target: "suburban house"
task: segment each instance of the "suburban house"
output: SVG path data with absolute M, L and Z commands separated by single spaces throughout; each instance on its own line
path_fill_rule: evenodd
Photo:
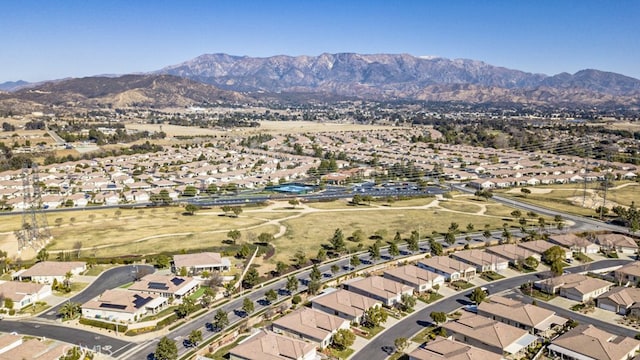
M 614 276 L 617 282 L 621 285 L 634 285 L 640 283 L 640 261 L 636 261 L 625 265 L 614 271 Z
M 187 269 L 188 274 L 195 275 L 202 273 L 204 271 L 213 272 L 217 271 L 222 272 L 230 270 L 231 264 L 229 259 L 221 257 L 221 253 L 207 252 L 203 252 L 201 253 L 173 255 L 172 271 L 175 273 L 179 273 L 182 268 Z
M 171 297 L 177 299 L 184 297 L 193 293 L 199 288 L 199 281 L 193 278 L 170 275 L 149 274 L 145 276 L 138 281 L 134 282 L 128 289 L 130 290 L 148 294 L 155 294 L 167 298 Z
M 508 354 L 514 358 L 522 357 L 528 348 L 535 345 L 538 342 L 539 338 L 522 329 L 482 316 L 468 312 L 464 312 L 460 318 L 454 321 L 449 321 L 441 325 L 453 339 L 497 354 Z
M 312 309 L 320 310 L 357 323 L 361 322 L 364 314 L 368 309 L 377 306 L 381 306 L 381 302 L 365 296 L 349 291 L 342 289 L 328 289 L 328 292 L 313 299 L 311 299 Z
M 522 302 L 499 296 L 492 296 L 491 298 L 480 303 L 477 308 L 478 315 L 484 316 L 518 328 L 526 330 L 533 334 L 543 336 L 549 336 L 554 327 L 563 325 L 568 321 L 567 319 L 556 315 L 554 311 L 549 310 L 530 304 L 526 304 Z
M 640 341 L 634 339 L 629 337 L 623 337 L 612 334 L 597 328 L 590 324 L 581 324 L 551 342 L 548 348 L 550 356 L 571 359 L 600 360 L 625 360 L 634 358 L 636 352 L 640 347 Z
M 600 234 L 595 236 L 595 242 L 600 246 L 602 250 L 609 251 L 615 251 L 619 253 L 628 254 L 636 254 L 638 251 L 638 245 L 634 239 L 630 237 L 620 234 L 615 234 L 611 233 L 609 234 Z
M 524 248 L 518 246 L 514 244 L 502 244 L 504 245 L 491 246 L 486 248 L 485 251 L 488 253 L 496 255 L 500 257 L 508 260 L 510 264 L 512 264 L 516 266 L 523 263 L 525 259 L 530 257 L 535 258 L 538 262 L 541 261 L 541 255 L 537 253 Z
M 607 292 L 614 284 L 601 279 L 595 278 L 580 274 L 565 274 L 565 275 L 554 277 L 536 282 L 535 286 L 545 292 L 551 294 L 558 293 L 563 297 L 573 300 L 583 302 L 597 297 Z
M 333 335 L 340 329 L 350 330 L 350 324 L 349 320 L 329 314 L 325 312 L 304 307 L 275 320 L 272 324 L 272 331 L 276 333 L 287 335 L 296 338 L 313 342 L 318 344 L 320 348 L 324 348 L 330 345 Z
M 508 260 L 495 254 L 486 252 L 482 250 L 473 249 L 471 250 L 466 250 L 453 253 L 451 257 L 462 262 L 470 265 L 474 267 L 478 273 L 489 271 L 499 272 L 508 268 L 509 262 Z
M 600 246 L 584 238 L 579 237 L 571 233 L 565 234 L 553 234 L 549 236 L 549 241 L 555 244 L 562 246 L 571 250 L 574 252 L 580 253 L 591 254 L 596 253 L 600 250 Z
M 437 257 L 428 258 L 418 261 L 417 266 L 444 276 L 446 281 L 467 280 L 474 278 L 476 274 L 476 268 L 455 259 L 444 256 L 435 256 Z
M 504 359 L 501 355 L 446 338 L 438 337 L 434 340 L 426 343 L 422 346 L 409 353 L 409 360 L 477 360 L 500 360 Z
M 421 293 L 432 289 L 434 285 L 440 286 L 444 284 L 445 278 L 441 275 L 431 271 L 426 270 L 417 266 L 411 265 L 405 265 L 396 268 L 385 270 L 383 273 L 383 277 L 413 287 L 415 292 Z
M 558 245 L 544 240 L 533 240 L 535 241 L 522 242 L 518 243 L 517 246 L 538 254 L 542 257 L 542 254 L 550 248 Z M 567 249 L 565 252 L 565 259 L 573 259 L 573 252 Z
M 64 282 L 67 273 L 71 273 L 73 275 L 78 275 L 86 270 L 86 262 L 66 262 L 44 261 L 43 262 L 39 262 L 27 269 L 21 270 L 11 275 L 13 280 L 24 281 L 32 281 L 37 283 L 52 284 L 54 279 L 58 282 Z
M 162 309 L 167 302 L 167 298 L 152 294 L 145 294 L 138 292 L 119 288 L 104 291 L 100 296 L 83 304 L 82 307 L 82 317 L 89 318 L 104 319 L 109 321 L 128 322 L 134 322 L 139 320 L 148 313 L 156 313 Z
M 0 296 L 5 299 L 11 299 L 13 302 L 13 309 L 20 310 L 27 306 L 43 299 L 52 294 L 50 285 L 28 282 L 9 281 L 0 283 Z M 1 307 L 5 304 L 0 304 Z
M 6 352 L 23 344 L 22 336 L 14 334 L 4 333 L 0 335 L 0 354 L 6 353 Z
M 614 287 L 613 289 L 597 297 L 595 300 L 597 307 L 623 315 L 627 315 L 632 307 L 636 307 L 640 306 L 640 288 L 632 287 Z
M 239 343 L 229 351 L 230 360 L 262 360 L 266 359 L 273 360 L 281 359 L 296 360 L 319 360 L 316 350 L 316 345 L 312 343 L 288 337 L 264 330 L 261 330 L 250 336 Z
M 413 289 L 412 287 L 396 281 L 380 276 L 371 276 L 363 278 L 358 278 L 344 283 L 343 286 L 345 290 L 351 291 L 374 299 L 381 302 L 386 306 L 392 306 L 401 303 L 401 299 L 402 295 L 413 295 Z
M 67 351 L 69 346 L 59 343 L 50 344 L 52 342 L 45 341 L 41 341 L 38 339 L 29 339 L 21 342 L 20 344 L 0 353 L 0 360 L 14 360 L 18 359 L 25 360 L 59 360 Z

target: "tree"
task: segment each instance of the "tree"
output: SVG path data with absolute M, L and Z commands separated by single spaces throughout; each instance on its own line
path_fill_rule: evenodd
M 246 296 L 243 300 L 242 310 L 246 315 L 250 315 L 254 310 L 254 302 L 250 299 L 247 297 Z
M 275 270 L 278 275 L 282 275 L 288 268 L 288 266 L 283 262 L 282 261 L 278 261 L 276 264 L 276 268 Z
M 327 253 L 325 249 L 324 248 L 320 248 L 316 256 L 316 260 L 319 262 L 321 262 L 325 261 L 327 257 Z
M 393 257 L 400 255 L 400 252 L 398 247 L 396 243 L 395 242 L 391 242 L 389 248 L 389 254 Z
M 528 256 L 524 261 L 524 265 L 528 268 L 532 270 L 534 270 L 538 267 L 539 263 L 539 261 L 535 258 L 532 256 Z
M 336 274 L 340 271 L 340 267 L 336 264 L 332 264 L 331 266 L 331 270 L 332 274 Z
M 466 227 L 467 232 L 471 232 L 474 231 L 474 227 L 475 228 L 473 223 L 468 223 Z
M 394 240 L 392 240 L 396 243 L 400 242 L 401 240 L 402 242 L 402 238 L 400 233 L 398 232 L 397 231 L 394 237 Z
M 265 293 L 265 297 L 266 301 L 270 304 L 276 300 L 277 300 L 278 295 L 276 291 L 273 289 L 271 289 L 266 292 Z
M 296 206 L 300 204 L 300 201 L 297 199 L 290 199 L 288 203 L 295 209 Z
M 506 226 L 504 229 L 503 227 L 502 238 L 504 239 L 505 243 L 509 243 L 511 241 L 512 235 Z
M 486 297 L 487 293 L 480 288 L 475 288 L 472 292 L 470 296 L 470 299 L 477 304 L 480 304 Z
M 309 282 L 307 286 L 307 290 L 310 295 L 314 295 L 318 293 L 321 288 L 321 284 L 320 281 L 313 280 Z
M 527 188 L 521 188 L 520 191 L 525 199 L 528 195 L 531 194 L 531 190 Z
M 59 309 L 59 314 L 66 320 L 75 318 L 75 317 L 81 313 L 81 304 L 68 301 Z
M 519 210 L 515 210 L 511 212 L 511 216 L 515 218 L 520 218 L 522 216 L 522 212 Z
M 483 232 L 483 235 L 485 238 L 487 242 L 492 236 L 492 234 L 490 230 L 489 229 L 485 229 Z
M 239 258 L 245 259 L 250 255 L 251 251 L 251 250 L 248 244 L 243 244 L 239 250 L 237 251 L 236 256 Z
M 449 231 L 449 232 L 446 233 L 444 239 L 447 244 L 452 245 L 456 242 L 455 233 L 453 233 Z
M 183 277 L 188 275 L 188 269 L 184 266 L 180 268 L 179 273 L 180 276 L 184 276 Z
M 243 287 L 247 288 L 251 288 L 255 286 L 259 281 L 259 276 L 260 278 L 258 271 L 255 267 L 251 267 L 246 273 L 243 279 Z
M 275 238 L 273 234 L 264 232 L 258 235 L 258 242 L 263 244 L 266 245 L 275 240 Z
M 243 212 L 243 208 L 240 206 L 235 206 L 231 208 L 231 210 L 236 218 Z
M 314 264 L 310 272 L 310 274 L 309 276 L 311 280 L 315 280 L 316 281 L 321 279 L 322 275 L 317 265 L 318 264 Z
M 364 326 L 371 328 L 376 327 L 387 321 L 388 315 L 386 311 L 377 305 L 366 310 L 364 316 Z
M 221 207 L 221 209 L 225 215 L 226 217 L 227 213 L 231 212 L 231 206 L 227 205 L 225 205 Z
M 240 239 L 241 235 L 240 231 L 235 229 L 234 230 L 230 230 L 227 234 L 227 237 L 231 239 L 233 242 L 233 244 L 236 244 L 237 240 Z
M 362 204 L 362 197 L 358 194 L 354 194 L 352 198 L 352 204 L 356 205 L 360 205 L 361 202 Z
M 402 294 L 401 299 L 402 307 L 404 311 L 410 311 L 415 307 L 416 303 L 416 298 L 413 296 L 409 294 Z
M 220 309 L 215 313 L 214 318 L 212 324 L 216 330 L 221 330 L 225 328 L 225 327 L 229 325 L 228 314 L 224 310 Z
M 365 237 L 364 232 L 360 229 L 356 229 L 352 234 L 350 240 L 354 242 L 359 242 L 363 241 Z
M 6 297 L 8 298 L 4 298 L 4 307 L 11 310 L 12 309 L 14 308 L 14 301 L 10 298 Z
M 542 256 L 542 260 L 545 264 L 550 265 L 554 262 L 558 261 L 561 262 L 565 259 L 566 255 L 566 251 L 561 247 L 557 245 L 555 245 L 543 252 Z
M 190 332 L 188 339 L 189 344 L 194 345 L 192 346 L 197 346 L 198 343 L 202 341 L 203 338 L 201 330 L 195 329 Z
M 197 205 L 191 204 L 190 203 L 185 206 L 185 211 L 190 215 L 194 215 L 197 210 L 199 210 L 199 208 Z
M 218 191 L 218 187 L 214 184 L 210 184 L 205 191 L 210 195 L 216 194 Z
M 556 276 L 562 275 L 563 271 L 563 266 L 561 261 L 559 260 L 555 260 L 557 261 L 553 261 L 550 266 L 550 270 L 553 275 Z
M 433 322 L 437 324 L 441 324 L 447 321 L 447 317 L 446 313 L 442 312 L 433 311 L 429 315 Z
M 334 335 L 332 339 L 332 346 L 337 349 L 341 351 L 353 345 L 355 339 L 355 335 L 348 329 L 339 329 Z
M 175 341 L 168 338 L 165 336 L 160 339 L 154 353 L 154 360 L 174 360 L 178 359 L 178 349 Z
M 442 245 L 438 242 L 432 239 L 431 241 L 430 239 L 430 248 L 432 255 L 439 256 L 443 255 L 444 251 Z
M 182 194 L 183 196 L 188 197 L 193 197 L 197 195 L 198 190 L 194 186 L 190 185 L 186 186 Z
M 291 275 L 287 277 L 286 287 L 285 285 L 287 291 L 291 294 L 297 291 L 299 282 L 297 278 L 293 275 Z
M 338 228 L 334 232 L 334 234 L 330 240 L 330 243 L 334 251 L 338 252 L 339 253 L 344 251 L 346 247 L 344 240 L 344 236 L 342 230 Z
M 182 318 L 186 317 L 196 309 L 195 302 L 195 300 L 189 297 L 184 297 L 181 304 L 177 306 L 175 312 L 178 317 L 178 318 Z
M 369 248 L 369 254 L 373 260 L 378 260 L 381 258 L 380 247 L 377 241 Z
M 217 291 L 210 287 L 204 287 L 204 292 L 200 299 L 200 303 L 203 308 L 209 308 L 209 307 L 213 302 L 215 298 L 216 292 Z
M 300 268 L 306 264 L 307 260 L 305 252 L 302 250 L 298 250 L 294 255 L 294 259 L 297 267 Z
M 359 258 L 357 254 L 354 254 L 350 259 L 350 265 L 354 268 L 355 268 L 361 264 L 360 258 Z
M 408 345 L 408 339 L 404 337 L 399 337 L 394 340 L 394 345 L 396 349 L 396 352 L 401 353 L 405 350 Z
M 38 251 L 36 258 L 37 262 L 40 262 L 47 261 L 49 257 L 49 254 L 46 248 L 42 248 L 42 249 Z

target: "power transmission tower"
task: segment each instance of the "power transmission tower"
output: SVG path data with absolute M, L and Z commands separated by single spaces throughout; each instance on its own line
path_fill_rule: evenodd
M 37 165 L 33 164 L 30 166 L 24 166 L 22 171 L 23 189 L 23 203 L 25 208 L 22 214 L 22 229 L 16 232 L 16 236 L 18 240 L 18 249 L 21 250 L 27 247 L 31 247 L 37 251 L 46 245 L 51 238 L 46 215 L 43 210 L 40 184 Z

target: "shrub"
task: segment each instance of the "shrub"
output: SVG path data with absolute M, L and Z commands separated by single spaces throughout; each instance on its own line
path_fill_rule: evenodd
M 113 331 L 116 331 L 116 324 L 103 322 L 97 319 L 90 319 L 81 317 L 79 321 L 82 324 L 105 329 Z M 117 331 L 120 333 L 125 333 L 127 330 L 127 325 L 119 324 L 117 326 Z

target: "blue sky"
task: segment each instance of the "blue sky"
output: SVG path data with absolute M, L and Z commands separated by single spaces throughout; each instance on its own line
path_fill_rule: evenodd
M 465 1 L 389 0 L 334 1 L 330 0 L 267 0 L 259 1 L 237 0 L 182 0 L 168 1 L 64 0 L 54 1 L 6 0 L 0 2 L 0 82 L 22 79 L 32 81 L 103 74 L 116 74 L 151 71 L 187 60 L 205 53 L 223 53 L 263 57 L 275 55 L 317 55 L 325 52 L 402 53 L 482 60 L 490 64 L 539 73 L 554 74 L 565 71 L 571 73 L 587 68 L 617 72 L 640 79 L 640 1 L 636 0 L 552 0 Z

